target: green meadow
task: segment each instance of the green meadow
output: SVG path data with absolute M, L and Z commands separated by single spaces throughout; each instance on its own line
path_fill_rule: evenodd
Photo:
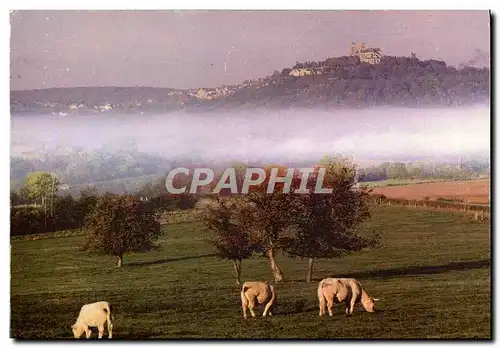
M 277 311 L 271 317 L 243 319 L 240 301 L 240 288 L 236 283 L 231 262 L 217 259 L 211 246 L 204 239 L 208 232 L 199 221 L 163 225 L 166 234 L 158 241 L 159 249 L 148 253 L 126 254 L 123 268 L 116 268 L 114 258 L 82 252 L 83 235 L 69 233 L 36 240 L 20 239 L 11 241 L 11 337 L 22 339 L 73 339 L 70 326 L 75 322 L 82 304 L 102 300 L 111 302 L 114 318 L 113 339 L 184 339 L 217 338 L 240 339 L 336 339 L 351 338 L 366 339 L 389 338 L 412 339 L 491 338 L 491 311 L 490 222 L 471 222 L 468 216 L 460 213 L 389 206 L 373 207 L 373 217 L 362 225 L 362 233 L 379 232 L 382 237 L 382 246 L 336 259 L 322 259 L 315 262 L 313 283 L 306 283 L 307 260 L 295 259 L 279 254 L 277 260 L 285 275 L 285 282 L 275 284 L 278 301 Z M 379 298 L 377 313 L 368 313 L 358 304 L 352 317 L 345 317 L 345 305 L 336 305 L 333 317 L 319 317 L 316 290 L 319 279 L 331 276 L 355 277 L 360 280 L 369 295 Z M 272 280 L 267 258 L 256 255 L 242 263 L 242 280 Z M 98 337 L 95 330 L 92 339 Z

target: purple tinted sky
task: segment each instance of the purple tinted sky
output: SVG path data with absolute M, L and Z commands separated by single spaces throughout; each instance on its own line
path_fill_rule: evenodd
M 18 11 L 11 15 L 11 90 L 40 88 L 83 86 L 145 86 L 187 88 L 219 86 L 224 83 L 239 83 L 246 79 L 269 75 L 276 69 L 292 66 L 296 61 L 321 60 L 334 56 L 346 55 L 350 41 L 364 42 L 369 46 L 380 47 L 386 55 L 409 55 L 414 51 L 420 59 L 441 59 L 454 66 L 473 57 L 475 48 L 490 53 L 489 11 L 188 11 L 60 11 Z

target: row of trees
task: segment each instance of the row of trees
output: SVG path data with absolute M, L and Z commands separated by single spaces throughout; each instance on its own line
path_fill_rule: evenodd
M 28 175 L 20 192 L 11 192 L 10 196 L 11 210 L 11 235 L 20 235 L 51 232 L 62 230 L 84 228 L 85 220 L 97 203 L 99 197 L 95 189 L 88 188 L 81 191 L 78 199 L 69 195 L 58 195 L 60 184 L 59 180 L 54 174 L 46 172 L 33 172 Z M 193 208 L 198 199 L 198 195 L 169 195 L 166 191 L 163 178 L 163 186 L 159 181 L 147 192 L 143 190 L 131 195 L 125 195 L 134 197 L 141 201 L 153 211 L 158 212 L 189 209 Z M 156 194 L 153 193 L 156 188 Z
M 212 234 L 208 242 L 214 246 L 219 257 L 233 262 L 238 284 L 241 280 L 242 261 L 252 256 L 254 252 L 262 254 L 268 258 L 270 268 L 276 283 L 284 280 L 283 272 L 276 261 L 276 254 L 281 251 L 293 257 L 308 259 L 307 281 L 311 282 L 314 260 L 320 258 L 332 258 L 378 245 L 380 240 L 378 235 L 364 236 L 357 234 L 357 229 L 361 223 L 371 216 L 368 208 L 369 192 L 366 188 L 355 189 L 356 173 L 355 166 L 345 160 L 334 160 L 326 158 L 320 165 L 327 170 L 322 186 L 332 188 L 332 194 L 313 193 L 318 172 L 313 174 L 306 187 L 311 191 L 306 194 L 282 193 L 283 183 L 277 183 L 272 194 L 266 193 L 269 182 L 270 169 L 267 169 L 267 179 L 261 184 L 252 188 L 248 195 L 225 196 L 217 195 L 203 208 L 203 220 Z M 291 192 L 300 187 L 300 179 L 295 177 L 290 181 Z M 279 176 L 286 176 L 286 168 L 280 168 Z
M 373 181 L 391 179 L 472 179 L 480 175 L 489 173 L 489 162 L 480 162 L 476 160 L 471 161 L 465 161 L 459 164 L 437 164 L 421 162 L 411 163 L 393 162 L 395 163 L 385 162 L 381 164 L 358 169 L 358 179 L 360 182 L 367 181 Z

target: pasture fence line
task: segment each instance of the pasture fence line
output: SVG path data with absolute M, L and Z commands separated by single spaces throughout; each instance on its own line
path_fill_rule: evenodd
M 459 211 L 471 214 L 473 214 L 473 220 L 480 221 L 489 220 L 490 214 L 490 208 L 488 205 L 461 203 L 463 202 L 450 202 L 435 200 L 409 200 L 393 198 L 387 198 L 386 196 L 378 194 L 372 194 L 371 197 L 370 203 L 375 205 L 402 206 L 417 208 L 422 208 L 452 211 Z

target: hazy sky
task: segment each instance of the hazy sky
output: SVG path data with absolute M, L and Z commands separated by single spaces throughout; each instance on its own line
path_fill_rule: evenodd
M 364 42 L 369 46 L 381 48 L 384 54 L 409 56 L 414 51 L 420 59 L 441 59 L 454 66 L 471 58 L 475 49 L 490 53 L 489 11 L 479 11 L 203 11 L 65 11 L 18 11 L 11 15 L 11 90 L 23 89 L 82 86 L 146 86 L 182 88 L 213 87 L 226 83 L 231 84 L 271 74 L 274 70 L 292 66 L 296 61 L 323 60 L 329 57 L 345 55 L 351 41 Z

